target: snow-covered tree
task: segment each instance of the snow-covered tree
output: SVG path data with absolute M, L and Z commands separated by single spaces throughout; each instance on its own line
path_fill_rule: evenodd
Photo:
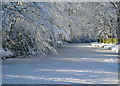
M 16 56 L 19 55 L 27 55 L 31 54 L 34 55 L 39 53 L 40 54 L 48 54 L 52 52 L 57 53 L 56 48 L 61 46 L 63 42 L 89 42 L 93 41 L 99 37 L 106 37 L 104 38 L 112 37 L 116 37 L 116 29 L 117 21 L 116 10 L 112 8 L 114 6 L 109 2 L 101 2 L 103 3 L 97 2 L 78 2 L 80 3 L 74 2 L 3 2 L 2 5 L 2 31 L 1 31 L 3 35 L 2 38 L 3 45 L 2 46 L 6 51 L 11 50 Z
M 117 11 L 117 23 L 118 25 L 117 30 L 118 42 L 119 44 L 120 42 L 120 1 L 118 2 L 111 2 L 111 3 Z

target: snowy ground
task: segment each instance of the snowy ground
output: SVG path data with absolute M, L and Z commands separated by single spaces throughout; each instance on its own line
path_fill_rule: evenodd
M 107 49 L 114 51 L 118 53 L 120 45 L 110 44 L 100 43 L 94 42 L 96 43 L 91 43 L 91 45 L 95 47 L 99 47 Z
M 3 63 L 3 75 L 2 80 L 3 78 L 3 84 L 52 84 L 61 83 L 59 84 L 67 83 L 74 84 L 72 83 L 83 84 L 117 84 L 118 82 L 118 56 L 116 52 L 102 48 L 93 47 L 89 44 L 71 44 L 67 45 L 63 46 L 64 47 L 58 50 L 59 54 L 57 55 L 51 55 L 44 57 L 37 56 L 31 57 L 21 58 L 4 60 Z

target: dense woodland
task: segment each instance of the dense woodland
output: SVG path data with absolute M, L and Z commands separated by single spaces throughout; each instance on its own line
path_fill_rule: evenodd
M 2 28 L 0 32 L 1 43 L 0 56 L 2 57 L 6 56 L 3 53 L 16 56 L 33 55 L 39 54 L 44 55 L 52 53 L 57 53 L 57 48 L 61 48 L 63 44 L 72 43 L 88 43 L 96 41 L 99 38 L 120 38 L 119 34 L 120 32 L 120 22 L 119 24 L 120 16 L 120 4 L 118 1 L 117 3 L 107 2 L 77 2 L 3 2 L 2 5 Z

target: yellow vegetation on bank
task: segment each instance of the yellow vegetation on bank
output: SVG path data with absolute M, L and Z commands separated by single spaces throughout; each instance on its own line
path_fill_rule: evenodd
M 100 39 L 101 44 L 102 43 L 104 43 L 111 44 L 109 43 L 116 44 L 118 43 L 118 38 L 108 38 L 106 39 Z

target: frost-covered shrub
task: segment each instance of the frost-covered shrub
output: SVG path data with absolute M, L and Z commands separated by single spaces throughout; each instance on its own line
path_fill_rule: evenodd
M 9 37 L 5 37 L 5 40 L 3 37 L 3 46 L 4 48 L 8 48 L 8 49 L 13 51 L 13 53 L 14 51 L 16 55 L 20 55 L 18 54 L 23 55 L 28 53 L 32 53 L 31 52 L 30 50 L 35 48 L 35 40 L 34 36 L 31 35 L 32 33 L 25 29 L 23 28 L 25 27 L 20 27 L 20 28 L 16 30 L 10 31 L 9 35 L 5 35 Z
M 9 50 L 5 50 L 2 46 L 2 37 L 6 34 L 4 32 L 0 31 L 0 57 L 2 57 L 2 60 L 3 59 L 7 57 L 12 57 L 13 55 L 13 53 Z M 0 59 L 1 59 L 1 58 L 0 58 Z

